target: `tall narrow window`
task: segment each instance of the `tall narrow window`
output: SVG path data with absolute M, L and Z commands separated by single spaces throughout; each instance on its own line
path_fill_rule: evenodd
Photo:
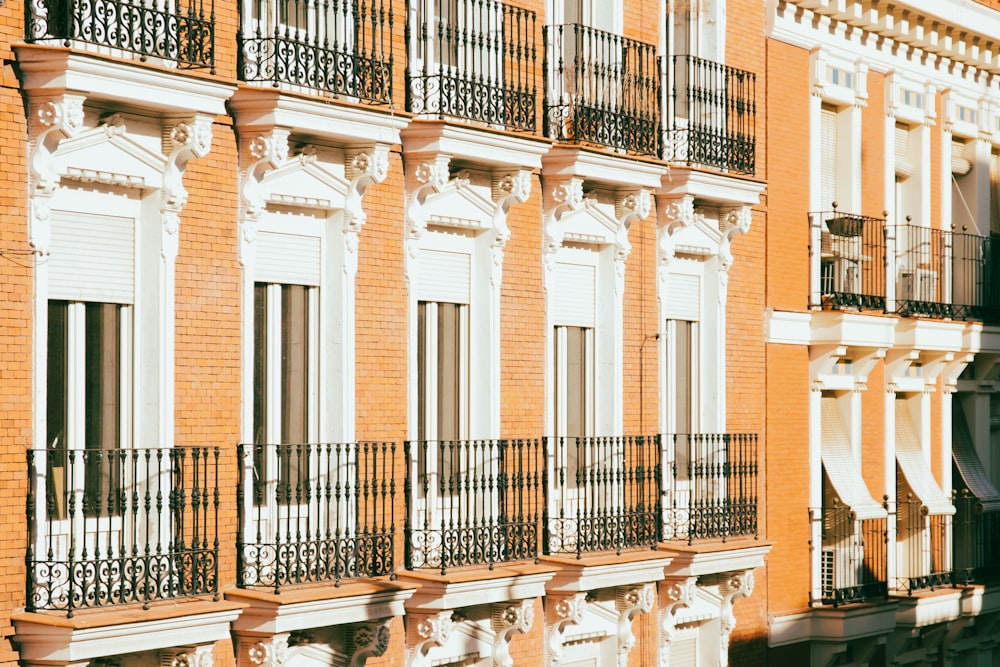
M 419 440 L 453 441 L 467 438 L 468 418 L 468 306 L 464 304 L 431 302 L 418 302 L 418 399 L 419 409 L 418 422 Z
M 593 436 L 594 398 L 593 341 L 595 332 L 591 327 L 557 326 L 555 330 L 555 349 L 556 371 L 555 394 L 555 435 L 573 438 Z
M 64 518 L 70 495 L 82 491 L 82 508 L 85 516 L 110 516 L 118 513 L 121 478 L 115 453 L 122 445 L 125 429 L 123 403 L 124 372 L 127 367 L 122 340 L 122 329 L 126 324 L 128 308 L 119 304 L 49 301 L 49 317 L 47 367 L 47 439 L 50 452 L 47 496 L 51 518 Z
M 683 320 L 669 320 L 667 324 L 668 343 L 671 353 L 668 358 L 672 363 L 668 362 L 668 374 L 674 389 L 672 400 L 674 411 L 674 433 L 689 434 L 698 427 L 698 381 L 698 356 L 697 352 L 698 322 Z
M 254 290 L 254 432 L 256 442 L 262 444 L 280 444 L 277 450 L 277 461 L 264 461 L 265 448 L 257 449 L 259 461 L 255 462 L 263 480 L 268 479 L 267 470 L 269 465 L 277 465 L 278 500 L 284 503 L 298 504 L 308 475 L 308 449 L 305 445 L 313 439 L 317 421 L 316 417 L 318 352 L 316 342 L 318 332 L 317 311 L 317 289 L 305 286 L 257 283 Z
M 838 187 L 839 173 L 838 164 L 840 159 L 838 147 L 838 111 L 832 105 L 824 104 L 821 110 L 820 172 L 820 210 L 829 210 L 835 201 L 842 205 L 846 202 L 838 201 Z

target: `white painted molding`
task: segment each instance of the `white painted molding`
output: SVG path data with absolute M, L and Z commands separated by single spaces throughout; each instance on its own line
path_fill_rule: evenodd
M 670 646 L 675 636 L 675 624 L 677 612 L 683 608 L 690 608 L 694 604 L 697 587 L 697 577 L 668 577 L 659 583 L 660 614 L 659 619 L 660 641 L 660 667 L 670 667 Z
M 745 571 L 728 573 L 721 576 L 719 587 L 722 598 L 720 609 L 720 667 L 726 667 L 728 663 L 728 657 L 730 636 L 736 625 L 736 619 L 732 609 L 735 599 L 751 596 L 754 588 L 754 573 L 751 569 Z
M 214 658 L 213 654 L 214 644 L 208 644 L 199 646 L 185 646 L 160 651 L 161 663 L 164 667 L 214 667 Z
M 632 631 L 632 621 L 637 615 L 650 613 L 655 605 L 656 594 L 654 584 L 649 583 L 633 588 L 620 588 L 616 590 L 616 608 L 619 614 L 617 631 L 618 649 L 618 667 L 628 667 L 628 655 L 636 642 L 636 638 Z
M 526 599 L 515 605 L 495 605 L 492 612 L 493 628 L 496 633 L 493 649 L 493 661 L 495 667 L 513 667 L 514 661 L 509 652 L 509 644 L 513 634 L 523 634 L 529 632 L 534 622 L 534 599 Z
M 261 640 L 251 644 L 246 651 L 250 662 L 258 667 L 282 667 L 288 655 L 288 644 L 289 634 L 282 633 L 265 640 Z
M 448 610 L 422 617 L 412 613 L 408 614 L 416 623 L 411 652 L 411 667 L 431 667 L 432 663 L 429 653 L 434 647 L 441 647 L 446 644 L 455 625 L 452 619 L 452 611 Z
M 569 596 L 556 596 L 549 594 L 547 602 L 551 607 L 550 617 L 548 623 L 546 649 L 547 656 L 546 664 L 550 667 L 555 667 L 561 664 L 565 652 L 563 644 L 566 631 L 571 625 L 580 625 L 583 619 L 587 604 L 587 593 L 577 593 Z

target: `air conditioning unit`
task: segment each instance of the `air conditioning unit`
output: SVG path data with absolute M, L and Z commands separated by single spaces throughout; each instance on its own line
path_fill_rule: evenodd
M 939 301 L 937 294 L 937 274 L 935 270 L 919 268 L 915 269 L 903 268 L 900 273 L 897 299 L 903 301 L 934 302 Z
M 860 267 L 857 260 L 840 257 L 836 257 L 822 263 L 821 290 L 823 294 L 842 293 L 860 293 L 861 284 Z

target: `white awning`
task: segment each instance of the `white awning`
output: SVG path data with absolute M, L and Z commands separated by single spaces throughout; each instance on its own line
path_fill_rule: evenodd
M 849 506 L 859 520 L 886 518 L 886 510 L 873 499 L 861 475 L 860 464 L 855 459 L 834 397 L 823 397 L 821 405 L 821 458 L 829 480 L 840 499 L 845 505 Z
M 993 512 L 1000 511 L 1000 492 L 993 483 L 985 470 L 973 444 L 965 417 L 956 400 L 953 418 L 953 430 L 952 451 L 953 459 L 960 475 L 966 486 L 981 504 L 984 512 Z
M 948 496 L 943 493 L 932 473 L 920 445 L 918 436 L 905 400 L 895 399 L 895 441 L 896 459 L 911 490 L 931 515 L 953 515 L 955 510 Z

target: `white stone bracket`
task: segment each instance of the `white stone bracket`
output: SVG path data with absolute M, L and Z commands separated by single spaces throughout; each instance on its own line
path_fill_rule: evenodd
M 493 662 L 496 667 L 513 667 L 514 663 L 509 651 L 510 641 L 513 635 L 526 633 L 531 629 L 534 619 L 534 599 L 526 599 L 515 605 L 493 605 L 492 620 L 493 629 L 496 633 L 493 649 Z
M 356 624 L 352 633 L 352 642 L 354 649 L 349 667 L 364 667 L 368 658 L 382 656 L 389 647 L 390 631 L 389 626 L 392 619 L 384 619 L 377 622 L 369 622 Z
M 560 665 L 564 654 L 564 648 L 563 644 L 566 631 L 570 626 L 582 624 L 587 604 L 587 593 L 577 593 L 571 596 L 563 597 L 556 597 L 552 594 L 546 595 L 550 610 L 548 614 L 546 651 L 547 655 L 546 664 L 550 667 Z
M 656 601 L 656 595 L 655 584 L 648 583 L 637 587 L 620 587 L 615 590 L 616 606 L 618 613 L 617 639 L 618 643 L 617 654 L 617 667 L 628 667 L 628 655 L 636 642 L 636 638 L 632 630 L 633 619 L 640 614 L 647 614 L 654 608 Z
M 677 612 L 682 608 L 690 608 L 694 603 L 697 586 L 697 577 L 669 577 L 658 583 L 660 606 L 659 624 L 660 636 L 660 663 L 662 667 L 667 667 L 669 663 L 670 648 L 675 636 L 675 624 Z
M 733 610 L 733 605 L 736 599 L 749 597 L 753 592 L 755 580 L 753 570 L 721 573 L 719 580 L 719 591 L 722 598 L 720 604 L 720 667 L 727 667 L 730 638 L 732 632 L 736 626 L 736 620 Z
M 412 635 L 408 632 L 408 640 L 412 643 L 409 650 L 411 660 L 410 667 L 430 667 L 432 660 L 429 654 L 436 647 L 441 647 L 446 644 L 455 625 L 451 609 L 437 613 L 424 616 L 415 613 L 408 612 L 405 620 L 416 623 L 415 631 Z

